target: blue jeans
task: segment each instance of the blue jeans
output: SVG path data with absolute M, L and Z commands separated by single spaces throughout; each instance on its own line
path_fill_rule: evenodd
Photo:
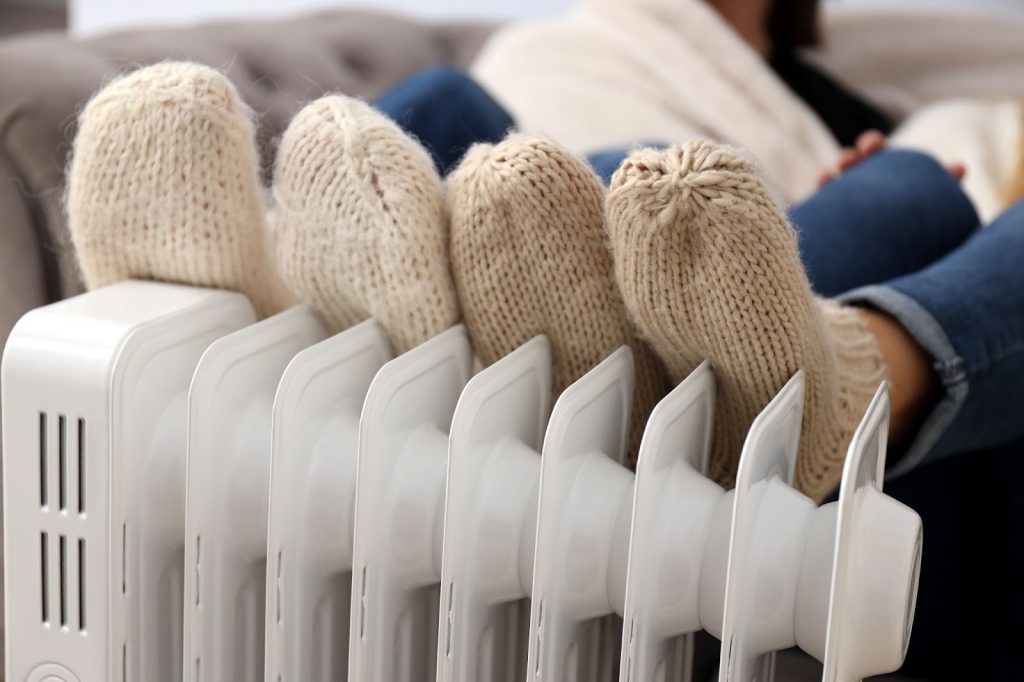
M 861 287 L 842 296 L 843 301 L 875 307 L 894 316 L 935 359 L 935 366 L 943 387 L 943 395 L 891 474 L 898 475 L 924 462 L 983 449 L 1000 448 L 1024 440 L 1024 202 L 1019 202 L 987 227 L 976 232 L 965 244 L 924 269 L 878 284 Z
M 512 118 L 488 93 L 465 73 L 453 67 L 439 66 L 413 75 L 382 94 L 374 104 L 407 132 L 416 137 L 431 154 L 441 175 L 446 175 L 457 163 L 472 144 L 479 142 L 499 142 L 514 125 Z
M 951 174 L 939 163 L 927 155 L 909 151 L 887 150 L 865 161 L 824 186 L 808 199 L 790 209 L 789 216 L 798 233 L 801 256 L 809 278 L 816 292 L 827 297 L 835 297 L 857 287 L 883 282 L 925 268 L 957 248 L 975 232 L 979 223 L 974 207 Z

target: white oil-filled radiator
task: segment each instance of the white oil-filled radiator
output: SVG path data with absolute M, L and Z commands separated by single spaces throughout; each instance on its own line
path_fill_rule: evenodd
M 628 348 L 618 350 L 551 402 L 551 359 L 547 340 L 539 336 L 475 376 L 468 333 L 459 325 L 397 358 L 372 319 L 329 339 L 311 308 L 302 305 L 257 323 L 248 300 L 238 294 L 157 283 L 125 282 L 35 310 L 22 318 L 8 341 L 2 364 L 7 682 L 682 682 L 691 680 L 694 634 L 705 629 L 721 641 L 720 681 L 765 682 L 773 679 L 775 652 L 797 646 L 824 663 L 824 682 L 849 682 L 899 669 L 911 635 L 923 529 L 918 514 L 882 493 L 890 403 L 881 385 L 849 448 L 838 502 L 817 506 L 791 486 L 802 418 L 804 375 L 797 373 L 756 419 L 744 444 L 735 490 L 724 490 L 706 477 L 715 400 L 715 377 L 706 362 L 662 400 L 647 422 L 636 472 L 623 467 L 634 366 Z

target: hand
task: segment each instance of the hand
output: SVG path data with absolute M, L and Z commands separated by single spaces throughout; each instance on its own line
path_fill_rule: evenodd
M 857 139 L 854 147 L 844 148 L 841 153 L 837 172 L 824 171 L 819 178 L 819 185 L 823 185 L 885 148 L 887 141 L 886 135 L 877 130 L 869 130 L 862 133 Z M 962 180 L 966 173 L 966 168 L 963 163 L 955 162 L 948 165 L 947 169 L 958 181 Z

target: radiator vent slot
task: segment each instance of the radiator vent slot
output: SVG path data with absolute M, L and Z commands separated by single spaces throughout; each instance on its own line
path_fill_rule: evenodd
M 65 632 L 77 630 L 82 635 L 86 634 L 88 608 L 87 599 L 87 539 L 71 531 L 66 521 L 45 521 L 51 512 L 56 512 L 65 519 L 77 519 L 84 522 L 87 509 L 86 452 L 86 420 L 41 410 L 38 414 L 38 489 L 40 510 L 45 516 L 41 518 L 39 558 L 39 601 L 41 622 L 46 627 L 56 627 Z
M 86 421 L 80 417 L 77 421 L 77 493 L 78 511 L 79 515 L 85 515 L 86 511 Z
M 67 548 L 67 537 L 62 534 L 59 538 L 59 594 L 60 624 L 62 628 L 66 627 L 68 623 L 68 571 Z
M 67 448 L 67 432 L 66 417 L 63 415 L 58 415 L 58 487 L 59 509 L 62 513 L 67 510 L 67 481 L 68 471 Z
M 88 606 L 87 601 L 87 543 L 85 538 L 70 538 L 64 534 L 56 535 L 43 530 L 40 534 L 39 573 L 41 621 L 44 627 L 58 625 L 61 631 L 69 632 L 75 629 L 82 635 L 86 635 Z M 55 538 L 56 548 L 50 545 Z
M 39 418 L 39 446 L 38 450 L 39 460 L 39 480 L 40 506 L 43 510 L 47 509 L 49 492 L 48 487 L 48 435 L 47 431 L 48 421 L 46 413 L 40 411 Z
M 48 544 L 49 540 L 48 533 L 42 532 L 40 536 L 41 541 L 40 560 L 41 611 L 43 625 L 48 627 L 50 620 L 49 587 L 49 551 Z
M 127 595 L 127 571 L 128 565 L 127 558 L 128 554 L 127 547 L 128 540 L 127 523 L 122 523 L 121 562 L 121 589 L 122 595 Z
M 46 412 L 40 412 L 38 426 L 38 473 L 39 505 L 43 512 L 50 511 L 51 497 L 56 492 L 57 511 L 64 513 L 73 512 L 84 517 L 87 510 L 87 478 L 86 422 L 84 418 L 72 419 L 71 424 L 65 415 L 57 415 L 56 433 L 52 433 L 54 425 L 51 416 Z M 52 477 L 56 473 L 56 491 L 52 490 Z
M 77 578 L 78 592 L 78 626 L 79 632 L 84 634 L 86 631 L 86 609 L 87 593 L 86 570 L 86 543 L 84 538 L 78 539 L 78 574 Z

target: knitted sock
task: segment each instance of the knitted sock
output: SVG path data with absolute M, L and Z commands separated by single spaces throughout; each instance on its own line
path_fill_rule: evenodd
M 110 83 L 89 102 L 82 113 L 74 145 L 66 203 L 71 234 L 86 285 L 95 289 L 130 277 L 234 290 L 248 295 L 260 316 L 270 315 L 286 307 L 292 300 L 275 272 L 267 241 L 252 123 L 248 111 L 231 84 L 220 72 L 193 63 L 163 63 L 140 69 Z
M 318 309 L 331 329 L 341 330 L 372 316 L 382 324 L 399 354 L 419 344 L 459 321 L 458 303 L 448 264 L 448 234 L 441 181 L 427 152 L 390 120 L 361 101 L 342 96 L 326 96 L 306 106 L 290 124 L 281 142 L 274 178 L 276 255 L 282 275 L 292 291 Z
M 704 141 L 696 141 L 664 151 L 640 150 L 627 159 L 613 178 L 607 209 L 617 280 L 631 316 L 666 364 L 673 379 L 679 381 L 706 357 L 713 364 L 719 384 L 710 475 L 727 486 L 733 482 L 744 439 L 755 416 L 799 369 L 806 370 L 806 402 L 796 475 L 797 487 L 818 500 L 830 492 L 838 482 L 849 441 L 885 373 L 879 349 L 854 310 L 814 298 L 802 266 L 794 232 L 756 174 L 751 163 L 732 150 Z
M 493 363 L 539 333 L 547 334 L 553 350 L 553 390 L 555 396 L 623 344 L 633 347 L 636 372 L 630 452 L 634 455 L 648 414 L 664 391 L 663 369 L 649 348 L 632 336 L 614 279 L 613 266 L 604 231 L 603 189 L 597 177 L 579 160 L 547 140 L 513 136 L 496 146 L 476 145 L 449 179 L 448 202 L 452 226 L 452 265 L 466 322 L 479 357 L 486 364 Z

